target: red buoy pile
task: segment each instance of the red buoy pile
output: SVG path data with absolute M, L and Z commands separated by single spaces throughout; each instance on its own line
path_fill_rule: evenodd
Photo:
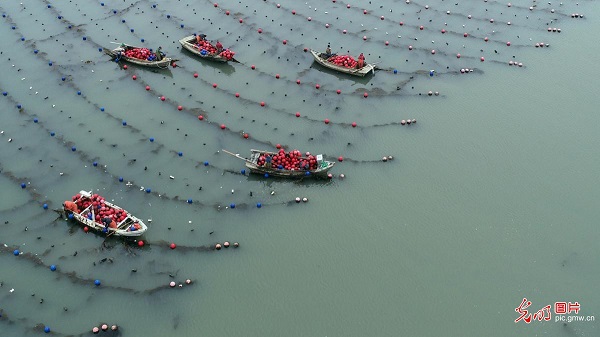
M 232 60 L 235 54 L 236 53 L 228 49 L 225 49 L 218 55 L 228 60 Z
M 203 40 L 198 43 L 195 44 L 195 45 L 200 51 L 205 50 L 206 50 L 207 54 L 215 54 L 217 51 L 216 47 L 206 40 Z
M 94 211 L 95 218 L 95 222 L 102 225 L 102 219 L 109 218 L 117 223 L 119 223 L 126 219 L 128 215 L 126 211 L 121 209 L 116 209 L 105 204 L 105 198 L 97 194 L 93 194 L 91 198 L 83 197 L 79 194 L 77 194 L 72 197 L 72 199 L 76 204 L 79 210 L 84 210 L 91 205 Z
M 348 68 L 356 68 L 356 67 L 358 63 L 357 62 L 352 56 L 348 55 L 337 55 L 329 58 L 327 61 L 336 64 L 334 65 L 342 66 Z
M 294 171 L 301 170 L 313 170 L 318 168 L 318 164 L 315 156 L 309 155 L 306 157 L 302 157 L 302 153 L 297 150 L 287 152 L 283 149 L 280 149 L 278 153 L 274 154 L 263 153 L 259 157 L 257 163 L 258 166 L 264 166 L 269 156 L 271 159 L 271 167 L 274 168 Z
M 134 49 L 129 49 L 124 52 L 124 55 L 130 58 L 134 58 L 142 60 L 147 60 L 156 58 L 156 57 L 155 53 L 153 53 L 147 48 L 132 48 Z

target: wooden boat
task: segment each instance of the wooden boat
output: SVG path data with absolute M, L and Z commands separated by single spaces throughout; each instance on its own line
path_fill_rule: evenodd
M 199 57 L 212 61 L 225 63 L 229 61 L 224 57 L 220 56 L 216 53 L 203 55 L 199 49 L 195 45 L 196 40 L 196 36 L 192 35 L 186 37 L 179 40 L 179 42 L 185 49 Z M 234 57 L 231 61 L 240 63 Z
M 124 211 L 127 213 L 127 217 L 118 223 L 116 228 L 108 228 L 106 232 L 104 232 L 105 228 L 104 224 L 98 223 L 94 221 L 95 217 L 95 211 L 92 204 L 78 213 L 69 210 L 63 207 L 64 212 L 68 215 L 72 214 L 72 218 L 78 222 L 89 228 L 109 235 L 129 237 L 135 237 L 140 236 L 146 232 L 147 227 L 142 220 L 132 215 L 128 212 L 118 206 L 104 200 L 104 206 L 120 211 Z M 83 200 L 87 199 L 91 200 L 92 196 L 92 192 L 82 190 L 79 193 L 81 199 Z M 139 224 L 138 228 L 136 229 L 135 224 Z M 91 219 L 87 216 L 91 215 Z
M 318 177 L 323 177 L 327 176 L 327 172 L 334 166 L 335 162 L 327 161 L 322 159 L 322 155 L 316 155 L 318 168 L 310 170 L 290 170 L 280 169 L 273 167 L 260 166 L 257 164 L 258 160 L 261 155 L 268 154 L 272 156 L 278 154 L 275 152 L 265 151 L 252 149 L 250 158 L 245 158 L 239 155 L 223 149 L 222 151 L 246 162 L 246 167 L 253 173 L 278 177 L 289 178 Z M 304 157 L 300 159 L 308 159 Z
M 125 48 L 120 46 L 112 50 L 104 49 L 105 53 L 109 55 L 115 59 L 127 61 L 127 62 L 146 67 L 148 67 L 164 69 L 168 68 L 170 64 L 176 61 L 176 60 L 165 56 L 162 60 L 158 61 L 151 61 L 134 58 L 125 56 L 122 52 L 128 49 L 144 48 L 125 44 Z
M 326 58 L 321 57 L 322 53 L 314 51 L 315 50 L 310 50 L 310 51 L 316 62 L 323 66 L 340 72 L 345 73 L 350 75 L 363 77 L 370 72 L 374 72 L 376 65 L 374 64 L 367 64 L 361 68 L 357 69 L 353 69 L 336 65 L 330 62 L 328 62 Z

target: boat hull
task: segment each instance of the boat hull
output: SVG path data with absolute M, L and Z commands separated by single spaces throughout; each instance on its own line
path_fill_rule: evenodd
M 194 44 L 196 40 L 196 36 L 192 35 L 193 36 L 188 36 L 179 40 L 179 42 L 182 46 L 184 48 L 188 51 L 199 57 L 204 59 L 222 63 L 227 63 L 228 61 L 226 58 L 222 57 L 217 54 L 210 54 L 202 55 L 201 51 L 196 48 Z
M 109 228 L 105 230 L 104 226 L 85 216 L 85 214 L 92 212 L 93 213 L 90 206 L 78 213 L 62 208 L 67 215 L 72 214 L 72 218 L 80 224 L 98 232 L 113 236 L 134 237 L 138 237 L 146 233 L 147 227 L 142 220 L 132 215 L 128 212 L 120 207 L 109 202 L 105 201 L 105 205 L 106 205 L 117 210 L 123 210 L 127 212 L 127 218 L 118 224 L 117 228 Z M 84 197 L 90 198 L 93 193 L 81 190 L 79 194 Z M 135 230 L 130 230 L 130 224 L 138 223 L 142 228 Z
M 140 66 L 152 68 L 167 69 L 172 62 L 174 62 L 173 58 L 166 57 L 159 61 L 150 61 L 144 60 L 128 57 L 121 53 L 120 58 L 118 59 Z M 123 50 L 119 47 L 112 50 L 105 49 L 105 53 L 116 59 L 119 57 L 119 52 Z M 138 47 L 126 45 L 129 47 L 138 48 L 142 47 Z
M 352 69 L 344 67 L 338 66 L 332 63 L 321 57 L 321 53 L 317 52 L 311 49 L 310 51 L 313 57 L 316 62 L 325 67 L 343 73 L 350 75 L 355 76 L 363 77 L 372 72 L 374 72 L 376 66 L 373 64 L 368 64 L 363 67 L 359 69 Z

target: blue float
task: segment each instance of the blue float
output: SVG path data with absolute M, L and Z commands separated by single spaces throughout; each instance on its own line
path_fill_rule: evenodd
M 23 37 L 21 37 L 21 41 L 25 41 L 25 38 Z
M 150 188 L 146 188 L 146 192 L 149 193 L 151 193 L 151 189 Z
M 89 220 L 92 220 L 92 214 L 90 213 L 89 212 L 87 216 Z
M 397 74 L 398 72 L 397 68 L 396 70 L 395 68 L 393 71 L 394 74 Z
M 50 331 L 50 327 L 46 326 L 44 328 L 44 332 L 46 333 L 50 333 L 51 329 Z
M 145 42 L 145 38 L 144 40 L 142 37 L 141 42 Z
M 37 54 L 39 52 L 36 48 L 34 51 L 34 54 Z
M 81 95 L 81 91 L 77 91 L 77 95 Z
M 6 14 L 3 13 L 2 16 L 5 17 L 6 17 Z
M 184 28 L 184 24 L 181 24 L 180 27 L 183 28 Z
M 149 140 L 150 142 L 154 142 L 154 138 L 152 136 Z
M 69 213 L 68 216 L 69 219 L 73 219 L 74 217 L 75 216 L 71 213 Z
M 99 4 L 102 6 L 104 6 L 104 3 L 102 2 Z
M 233 203 L 231 203 L 230 206 L 230 208 L 233 208 L 231 209 L 235 208 L 235 204 Z
M 93 163 L 93 167 L 94 165 L 96 167 L 98 164 L 95 160 Z
M 55 136 L 55 132 L 50 132 L 50 134 L 52 137 Z
M 73 145 L 71 149 L 74 153 L 76 151 L 76 147 L 74 146 Z
M 188 199 L 187 202 L 188 204 L 192 204 L 193 200 L 192 199 Z
M 51 265 L 50 268 L 51 271 L 56 271 L 56 269 L 57 269 L 55 265 Z
M 264 175 L 265 178 L 268 178 L 269 176 L 268 172 L 267 174 L 266 172 Z
M 178 155 L 178 156 L 182 157 L 183 156 L 183 152 L 179 152 Z
M 124 126 L 128 125 L 127 124 L 127 123 L 124 119 L 122 122 L 123 127 Z
M 34 118 L 34 123 L 38 123 L 38 119 L 36 118 Z
M 124 181 L 123 177 L 119 177 L 118 181 L 119 179 L 119 182 L 123 182 Z
M 17 106 L 18 109 L 21 109 L 22 107 L 21 103 L 20 105 L 19 103 Z
M 64 77 L 62 77 L 61 80 L 64 81 L 67 79 Z
M 113 14 L 116 14 L 117 12 L 117 10 L 113 10 Z
M 48 206 L 45 202 L 43 205 L 43 209 L 47 210 L 48 208 Z
M 59 21 L 61 18 L 62 20 L 62 16 L 58 16 Z
M 283 166 L 282 165 L 278 165 L 277 169 L 278 168 L 279 169 L 283 169 Z
M 26 188 L 26 183 L 21 183 L 21 186 L 23 189 Z
M 100 286 L 101 284 L 100 279 L 99 281 L 98 279 L 94 281 L 94 283 L 96 286 Z
M 17 250 L 14 250 L 13 254 L 16 256 L 17 256 L 21 253 L 20 252 L 17 248 Z
M 433 77 L 434 75 L 434 70 L 430 70 L 430 74 L 429 72 L 430 77 Z
M 72 25 L 70 25 L 69 24 L 68 29 L 71 29 L 72 27 Z
M 156 8 L 156 4 L 153 4 L 152 7 L 155 8 Z
M 8 93 L 5 91 L 4 93 L 3 91 L 3 96 L 7 96 Z
M 51 62 L 49 62 L 48 65 L 51 66 L 54 64 Z
M 135 32 L 134 31 L 133 27 L 132 29 L 130 29 L 131 32 Z
M 204 163 L 204 166 L 208 166 L 209 164 L 208 160 L 207 162 L 206 160 Z
M 102 52 L 102 48 L 98 48 L 98 51 L 101 52 Z
M 242 175 L 245 175 L 246 171 L 245 169 L 242 169 L 241 172 Z
M 100 111 L 104 112 L 106 110 L 104 109 L 106 108 L 102 107 L 101 106 Z
M 169 18 L 171 17 L 170 14 L 167 14 L 166 17 Z
M 14 26 L 10 27 L 14 30 L 17 28 Z
M 125 23 L 127 21 L 124 19 L 122 19 L 122 23 Z
M 47 8 L 51 8 L 51 5 L 49 4 L 48 3 Z
M 262 204 L 261 203 L 257 203 L 256 207 L 257 205 L 257 208 L 261 208 L 262 206 Z
M 306 176 L 309 176 L 310 174 L 309 170 L 308 172 L 307 170 L 305 173 Z

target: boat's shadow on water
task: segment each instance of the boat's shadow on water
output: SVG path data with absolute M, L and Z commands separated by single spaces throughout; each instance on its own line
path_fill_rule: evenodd
M 226 75 L 232 75 L 235 71 L 235 67 L 229 63 L 225 62 L 218 62 L 205 59 L 191 52 L 184 48 L 181 48 L 181 53 L 189 57 L 190 61 L 199 61 L 203 64 L 212 67 Z
M 365 85 L 371 80 L 374 75 L 372 72 L 369 73 L 363 77 L 350 75 L 330 69 L 321 65 L 316 62 L 313 62 L 310 67 L 310 69 L 314 69 L 323 73 L 329 74 L 337 77 L 342 80 L 349 80 L 359 84 L 363 84 Z
M 249 174 L 246 179 L 250 182 L 263 182 L 268 185 L 274 182 L 281 183 L 285 183 L 312 186 L 316 185 L 320 185 L 324 186 L 332 183 L 332 179 L 325 177 L 310 176 L 298 178 L 287 178 L 272 176 L 266 178 L 262 175 L 258 174 Z

